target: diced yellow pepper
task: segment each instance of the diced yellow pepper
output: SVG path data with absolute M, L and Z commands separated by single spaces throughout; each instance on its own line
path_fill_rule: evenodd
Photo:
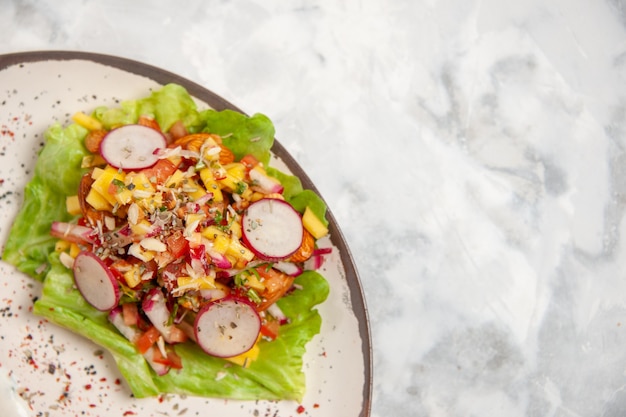
M 238 259 L 242 259 L 249 262 L 254 258 L 254 253 L 242 245 L 238 238 L 232 237 L 226 252 L 226 254 L 230 255 Z
M 77 112 L 72 116 L 72 120 L 76 123 L 85 128 L 89 130 L 99 130 L 103 129 L 101 122 L 94 118 L 82 112 Z
M 188 235 L 189 236 L 185 235 L 185 237 L 188 241 L 190 245 L 200 245 L 202 242 L 202 237 L 201 233 L 197 232 L 193 232 Z
M 177 280 L 178 287 L 182 287 L 191 286 L 196 289 L 212 289 L 216 288 L 215 282 L 213 278 L 208 276 L 198 277 L 200 278 L 194 278 L 187 276 L 179 276 Z
M 201 222 L 205 217 L 204 213 L 187 213 L 185 216 L 185 225 L 187 226 L 191 225 L 196 222 Z
M 172 188 L 180 186 L 185 177 L 183 172 L 177 169 L 166 181 L 164 185 L 165 187 Z
M 82 251 L 76 243 L 71 243 L 69 253 L 69 255 L 73 257 L 74 258 Z
M 241 239 L 242 235 L 242 229 L 241 224 L 239 221 L 235 221 L 230 224 L 230 228 L 229 229 L 232 235 L 233 236 L 239 239 Z
M 212 170 L 208 168 L 205 168 L 200 171 L 200 177 L 205 187 L 206 191 L 213 194 L 213 200 L 216 202 L 223 202 L 223 195 L 219 186 L 217 182 L 213 176 Z
M 99 155 L 95 155 L 92 154 L 84 156 L 81 162 L 81 168 L 87 168 L 98 167 L 104 165 L 106 165 L 106 161 Z
M 70 196 L 66 197 L 66 209 L 69 214 L 74 215 L 78 215 L 82 213 L 78 196 L 74 195 L 75 196 Z
M 252 198 L 255 193 L 248 187 L 242 192 L 241 196 L 244 200 L 251 201 Z
M 183 287 L 188 286 L 194 283 L 195 280 L 196 279 L 189 276 L 181 276 L 177 277 L 177 283 L 178 287 Z
M 252 202 L 255 202 L 263 198 L 265 198 L 265 194 L 258 192 L 253 192 L 249 200 Z
M 227 172 L 225 177 L 221 179 L 217 180 L 218 184 L 223 188 L 227 189 L 227 191 L 232 192 L 236 191 L 238 188 L 238 184 L 241 183 L 245 184 L 239 179 L 233 175 L 231 173 Z
M 55 244 L 55 251 L 58 252 L 63 252 L 69 249 L 71 245 L 72 244 L 68 241 L 64 240 L 58 240 Z
M 107 166 L 103 171 L 98 173 L 92 185 L 92 189 L 96 190 L 100 194 L 112 205 L 114 205 L 118 202 L 115 195 L 126 188 L 112 184 L 115 181 L 121 184 L 125 184 L 125 174 L 110 166 Z M 116 191 L 113 193 L 109 192 L 112 190 Z
M 86 198 L 86 202 L 90 204 L 94 209 L 104 211 L 112 211 L 113 206 L 98 192 L 92 188 L 89 192 Z
M 214 240 L 219 237 L 226 237 L 227 239 L 227 234 L 216 226 L 211 225 L 206 227 L 202 230 L 202 236 L 203 236 L 210 240 Z
M 130 227 L 133 234 L 139 237 L 143 236 L 152 231 L 152 227 L 151 223 L 144 219 L 135 224 L 131 224 Z
M 134 288 L 135 287 L 141 283 L 141 275 L 139 271 L 139 265 L 137 265 L 132 268 L 123 274 L 123 276 L 127 284 L 130 288 Z
M 223 167 L 225 168 L 227 173 L 231 175 L 233 177 L 240 181 L 244 180 L 246 173 L 246 169 L 244 164 L 238 162 L 234 162 L 226 165 Z
M 96 180 L 98 177 L 104 173 L 104 169 L 99 167 L 97 167 L 93 169 L 91 175 L 92 179 Z
M 121 205 L 125 205 L 131 203 L 133 195 L 131 191 L 127 188 L 122 188 L 124 189 L 119 189 L 115 195 L 114 193 L 115 200 Z
M 318 239 L 328 234 L 328 229 L 322 222 L 313 212 L 307 205 L 302 218 L 303 225 L 308 232 L 314 237 Z
M 246 286 L 255 290 L 262 292 L 264 291 L 266 287 L 258 278 L 256 274 L 252 273 L 250 273 L 246 278 Z
M 223 255 L 225 254 L 230 244 L 230 239 L 225 235 L 218 235 L 213 242 L 214 246 L 213 245 L 213 249 Z
M 131 173 L 127 174 L 127 184 L 133 184 L 134 187 L 132 191 L 138 190 L 145 191 L 152 193 L 156 192 L 154 188 L 147 177 L 142 171 L 138 173 Z
M 260 352 L 260 349 L 257 342 L 255 345 L 248 351 L 234 357 L 224 358 L 229 361 L 245 368 L 249 367 L 252 362 L 257 359 Z
M 191 189 L 195 189 L 195 191 L 188 191 L 187 193 L 191 200 L 195 201 L 201 198 L 208 193 L 207 192 L 206 190 L 195 181 L 190 180 L 189 188 Z
M 159 192 L 151 196 L 152 197 L 142 199 L 137 202 L 138 205 L 149 212 L 152 213 L 159 209 L 159 208 L 163 206 L 163 195 Z

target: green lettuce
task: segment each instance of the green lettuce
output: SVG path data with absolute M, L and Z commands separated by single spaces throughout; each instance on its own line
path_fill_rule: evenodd
M 49 234 L 52 221 L 75 221 L 65 210 L 65 197 L 76 194 L 80 179 L 85 171 L 81 167 L 82 158 L 88 154 L 83 144 L 87 131 L 75 123 L 64 128 L 58 125 L 50 126 L 45 135 L 46 141 L 37 161 L 34 175 L 25 188 L 23 205 L 12 227 L 2 255 L 4 260 L 35 279 L 43 281 L 42 294 L 34 304 L 34 313 L 84 336 L 105 348 L 111 353 L 134 395 L 139 398 L 165 393 L 172 393 L 245 400 L 261 399 L 276 400 L 284 399 L 301 400 L 305 391 L 305 376 L 302 370 L 305 346 L 320 330 L 321 318 L 315 306 L 325 300 L 329 291 L 328 282 L 315 271 L 305 271 L 295 282 L 302 288 L 279 300 L 280 307 L 290 318 L 290 323 L 281 327 L 280 337 L 274 341 L 260 341 L 260 356 L 247 368 L 232 366 L 224 360 L 207 355 L 191 341 L 176 345 L 176 351 L 183 361 L 183 370 L 171 370 L 166 376 L 157 376 L 131 343 L 122 336 L 108 321 L 107 314 L 96 310 L 86 302 L 74 287 L 72 273 L 60 263 L 58 253 L 54 251 L 55 241 Z M 193 132 L 208 131 L 226 136 L 224 142 L 239 158 L 249 153 L 266 163 L 274 137 L 274 126 L 267 117 L 259 114 L 250 117 L 231 111 L 198 110 L 195 103 L 183 87 L 170 83 L 142 99 L 125 101 L 115 108 L 99 107 L 91 114 L 107 127 L 136 122 L 141 115 L 151 114 L 165 131 L 179 119 Z M 325 213 L 325 206 L 319 206 L 320 198 L 302 187 L 297 178 L 272 170 L 272 175 L 283 179 L 290 201 L 316 205 L 318 213 Z
M 23 205 L 14 222 L 3 252 L 3 260 L 15 266 L 21 271 L 39 280 L 43 279 L 48 268 L 47 256 L 54 248 L 56 240 L 49 234 L 52 221 L 68 221 L 72 217 L 67 213 L 65 202 L 66 196 L 75 194 L 81 177 L 84 172 L 81 167 L 82 158 L 88 153 L 83 144 L 83 140 L 88 131 L 74 123 L 65 129 L 56 123 L 45 132 L 45 144 L 38 157 L 33 177 L 25 187 Z
M 204 131 L 215 133 L 222 136 L 223 144 L 227 147 L 234 153 L 237 161 L 247 154 L 254 155 L 259 161 L 267 165 L 270 158 L 270 149 L 274 140 L 274 128 L 272 123 L 265 115 L 259 114 L 255 114 L 249 117 L 237 112 L 231 110 L 217 111 L 209 109 L 200 113 L 199 117 L 204 122 L 205 126 Z

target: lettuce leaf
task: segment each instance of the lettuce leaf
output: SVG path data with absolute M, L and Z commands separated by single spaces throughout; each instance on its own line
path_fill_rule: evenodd
M 72 217 L 66 211 L 65 201 L 67 196 L 76 194 L 84 170 L 80 168 L 83 157 L 88 155 L 83 143 L 87 130 L 75 124 L 64 127 L 52 125 L 45 133 L 46 141 L 37 161 L 34 175 L 25 188 L 23 205 L 12 227 L 2 255 L 4 260 L 35 279 L 43 280 L 42 295 L 34 304 L 34 313 L 88 338 L 110 351 L 135 397 L 145 397 L 167 392 L 203 396 L 246 400 L 257 399 L 301 399 L 305 391 L 305 377 L 302 370 L 305 345 L 320 331 L 321 317 L 314 307 L 325 300 L 329 290 L 327 281 L 316 272 L 306 271 L 295 281 L 303 288 L 278 301 L 281 307 L 292 321 L 282 327 L 280 337 L 272 342 L 260 341 L 260 357 L 247 368 L 226 365 L 224 360 L 207 355 L 192 343 L 178 344 L 176 350 L 183 360 L 183 369 L 158 377 L 131 343 L 118 333 L 108 321 L 106 314 L 93 309 L 74 288 L 72 274 L 60 263 L 58 254 L 54 251 L 55 241 L 49 234 L 52 221 L 71 221 Z M 164 131 L 181 119 L 190 132 L 209 131 L 226 136 L 223 141 L 240 158 L 249 152 L 267 165 L 274 138 L 274 126 L 267 117 L 259 114 L 250 117 L 231 111 L 198 110 L 195 103 L 183 87 L 171 83 L 141 99 L 124 101 L 116 108 L 99 107 L 91 114 L 107 127 L 136 122 L 139 115 L 153 115 Z M 283 179 L 290 190 L 290 198 L 298 202 L 298 195 L 306 192 L 295 177 L 285 175 Z
M 74 288 L 72 275 L 59 261 L 57 253 L 53 252 L 49 258 L 51 266 L 43 286 L 42 295 L 34 304 L 34 313 L 86 337 L 108 350 L 112 355 L 135 396 L 139 398 L 156 395 L 165 392 L 210 397 L 230 398 L 244 400 L 262 399 L 277 400 L 282 399 L 301 400 L 305 391 L 305 381 L 302 369 L 306 343 L 320 331 L 321 318 L 314 306 L 324 301 L 329 291 L 328 283 L 321 275 L 313 271 L 306 271 L 295 280 L 302 288 L 279 301 L 280 308 L 291 318 L 290 323 L 281 327 L 280 337 L 274 341 L 260 341 L 260 357 L 247 368 L 227 365 L 227 361 L 207 355 L 194 343 L 188 342 L 175 346 L 176 352 L 181 356 L 184 366 L 180 371 L 170 371 L 167 375 L 157 376 L 137 352 L 133 344 L 123 337 L 107 320 L 107 314 L 96 310 L 86 303 L 78 291 Z
M 52 221 L 68 221 L 72 217 L 67 213 L 65 204 L 66 196 L 75 194 L 81 177 L 85 171 L 80 168 L 83 157 L 88 153 L 84 147 L 83 140 L 88 131 L 77 125 L 73 124 L 64 129 L 56 123 L 45 132 L 46 143 L 39 155 L 35 168 L 34 175 L 25 188 L 23 205 L 15 220 L 11 230 L 2 256 L 5 261 L 15 266 L 21 271 L 39 280 L 44 278 L 47 267 L 47 256 L 54 248 L 56 239 L 52 238 L 49 233 Z
M 205 123 L 205 127 L 204 131 L 219 134 L 222 138 L 223 144 L 231 150 L 235 155 L 235 159 L 239 160 L 247 154 L 253 155 L 267 167 L 270 157 L 270 149 L 273 143 L 275 130 L 273 124 L 267 116 L 258 113 L 249 117 L 237 112 L 231 110 L 217 111 L 209 109 L 200 113 L 199 117 Z
M 118 125 L 136 123 L 139 117 L 143 115 L 154 117 L 163 131 L 168 131 L 176 121 L 181 120 L 190 131 L 197 131 L 202 122 L 199 118 L 196 104 L 183 87 L 176 84 L 168 84 L 153 92 L 150 96 L 137 100 L 130 100 L 122 101 L 119 107 L 112 108 L 104 107 L 98 107 L 91 115 L 101 122 L 106 129 L 110 129 Z

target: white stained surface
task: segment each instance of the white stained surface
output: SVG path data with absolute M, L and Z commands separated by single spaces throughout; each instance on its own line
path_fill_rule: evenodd
M 262 112 L 275 122 L 278 139 L 312 178 L 338 221 L 353 254 L 363 284 L 371 322 L 374 365 L 373 416 L 623 416 L 626 412 L 626 189 L 626 4 L 621 0 L 584 1 L 412 0 L 184 1 L 47 1 L 3 1 L 0 17 L 0 53 L 50 49 L 77 50 L 117 55 L 155 65 L 201 84 L 249 113 Z

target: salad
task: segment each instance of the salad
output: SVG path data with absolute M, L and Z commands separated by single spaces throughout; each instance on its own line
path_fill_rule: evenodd
M 302 366 L 306 345 L 320 330 L 321 318 L 315 307 L 326 299 L 329 289 L 326 280 L 317 271 L 329 249 L 320 244 L 328 233 L 325 204 L 313 191 L 303 189 L 299 179 L 269 166 L 274 135 L 272 121 L 260 114 L 249 116 L 233 111 L 199 110 L 186 89 L 171 83 L 145 97 L 120 103 L 120 107 L 98 107 L 91 114 L 75 113 L 69 126 L 53 125 L 45 132 L 46 141 L 36 163 L 34 176 L 25 189 L 24 203 L 12 227 L 2 258 L 43 283 L 42 296 L 35 301 L 33 312 L 86 337 L 109 350 L 136 398 L 171 393 L 237 399 L 301 399 L 306 389 Z

